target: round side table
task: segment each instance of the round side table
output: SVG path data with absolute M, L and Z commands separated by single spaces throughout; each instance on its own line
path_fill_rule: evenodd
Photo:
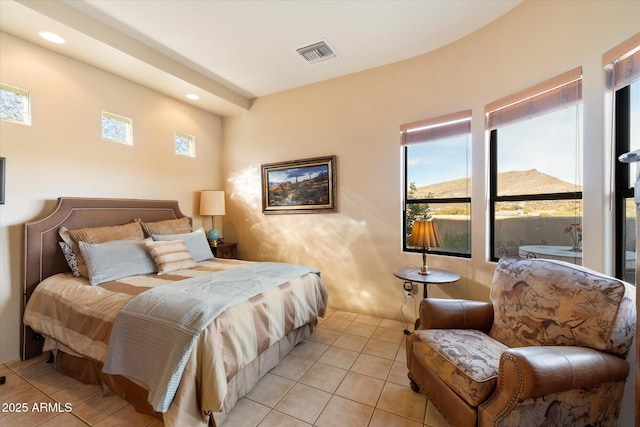
M 452 283 L 460 279 L 458 274 L 445 270 L 430 268 L 429 270 L 429 274 L 424 275 L 419 272 L 420 268 L 412 266 L 413 267 L 406 267 L 399 269 L 394 272 L 395 276 L 407 282 L 414 283 L 414 282 L 423 284 L 423 297 L 428 298 L 428 284 L 439 284 L 437 285 Z

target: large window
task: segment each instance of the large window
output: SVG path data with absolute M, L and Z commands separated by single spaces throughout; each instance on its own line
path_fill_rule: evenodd
M 409 247 L 408 243 L 414 223 L 417 219 L 433 219 L 439 231 L 442 246 L 430 249 L 430 253 L 470 257 L 470 206 L 471 202 L 470 161 L 470 130 L 471 110 L 408 124 L 401 126 L 401 130 L 404 158 L 404 197 L 403 226 L 404 230 L 403 251 L 420 251 L 420 249 Z
M 611 73 L 614 96 L 614 139 L 616 159 L 621 155 L 631 151 L 640 150 L 640 37 L 636 37 L 613 50 L 613 57 L 608 57 L 605 53 L 605 64 Z M 638 163 L 623 163 L 616 161 L 615 174 L 615 270 L 616 276 L 628 282 L 635 283 L 636 233 L 636 206 L 634 200 L 634 186 L 640 170 Z
M 582 185 L 581 160 L 582 142 L 581 69 L 576 69 L 532 88 L 488 105 L 486 109 L 490 136 L 490 229 L 491 259 L 496 260 L 504 256 L 536 258 L 554 258 L 578 264 L 582 264 Z

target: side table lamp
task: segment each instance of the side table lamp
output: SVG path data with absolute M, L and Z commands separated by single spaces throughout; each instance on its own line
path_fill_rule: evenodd
M 207 231 L 207 237 L 209 241 L 216 242 L 221 237 L 221 233 L 215 227 L 215 216 L 221 216 L 225 215 L 225 204 L 224 191 L 220 190 L 202 190 L 200 197 L 200 215 L 205 216 L 212 216 L 212 228 Z
M 420 274 L 425 275 L 430 274 L 426 261 L 426 256 L 427 250 L 433 247 L 441 247 L 441 241 L 437 227 L 433 220 L 415 220 L 412 231 L 409 239 L 408 246 L 413 247 L 422 247 L 422 265 L 420 268 Z

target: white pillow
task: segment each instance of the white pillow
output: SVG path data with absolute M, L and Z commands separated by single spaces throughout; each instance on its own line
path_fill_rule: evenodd
M 205 234 L 204 229 L 201 227 L 191 233 L 164 235 L 152 235 L 153 240 L 156 241 L 183 240 L 189 251 L 193 259 L 197 262 L 213 259 L 214 257 Z
M 145 244 L 145 240 L 115 240 L 102 243 L 93 244 L 82 242 L 78 242 L 80 249 L 86 263 L 91 285 L 97 285 L 106 282 L 116 280 L 127 277 L 155 273 L 157 270 L 155 262 L 147 250 Z

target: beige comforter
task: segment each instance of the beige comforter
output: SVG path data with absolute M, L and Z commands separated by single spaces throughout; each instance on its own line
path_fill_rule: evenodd
M 207 425 L 213 413 L 226 413 L 239 397 L 249 390 L 238 390 L 237 384 L 232 387 L 235 396 L 227 396 L 229 381 L 242 369 L 272 346 L 286 348 L 280 341 L 302 324 L 310 324 L 309 331 L 315 325 L 317 316 L 324 316 L 328 294 L 318 274 L 310 273 L 292 280 L 281 286 L 278 293 L 258 295 L 223 312 L 201 334 L 191 355 L 174 403 L 163 416 L 166 425 L 185 423 Z M 70 274 L 59 274 L 46 279 L 35 289 L 25 310 L 24 323 L 74 353 L 100 362 L 104 361 L 113 323 L 117 314 L 128 301 L 147 289 L 175 281 L 245 264 L 245 261 L 216 259 L 199 263 L 197 268 L 177 271 L 169 275 L 136 276 L 91 287 L 86 279 L 74 277 Z M 282 350 L 277 350 L 278 357 L 283 357 Z

